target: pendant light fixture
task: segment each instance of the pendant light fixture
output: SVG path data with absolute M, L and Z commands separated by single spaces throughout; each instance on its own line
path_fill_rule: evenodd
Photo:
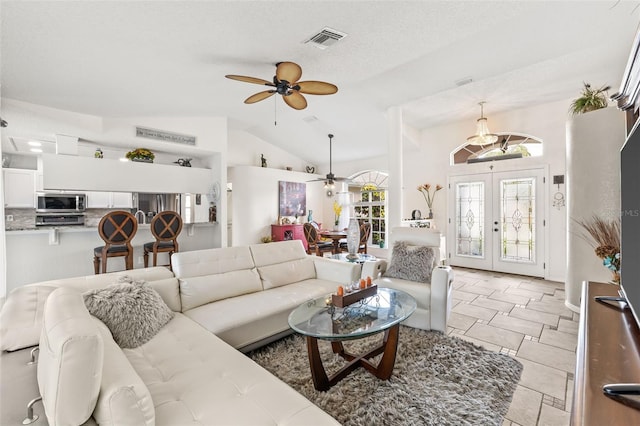
M 477 121 L 477 125 L 476 134 L 472 136 L 467 138 L 468 143 L 472 145 L 486 145 L 495 143 L 498 139 L 497 135 L 490 133 L 487 123 L 487 118 L 484 117 L 483 112 L 483 106 L 485 102 L 483 101 L 479 103 L 481 110 L 481 117 Z

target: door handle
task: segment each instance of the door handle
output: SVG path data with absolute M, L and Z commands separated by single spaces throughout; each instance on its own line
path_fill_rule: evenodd
M 498 225 L 498 221 L 494 221 L 494 225 Z
M 494 228 L 494 232 L 498 232 L 500 230 L 498 228 Z

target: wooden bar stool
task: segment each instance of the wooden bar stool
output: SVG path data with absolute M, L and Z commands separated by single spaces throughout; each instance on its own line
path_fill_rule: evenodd
M 98 227 L 99 235 L 104 241 L 106 245 L 94 248 L 94 270 L 95 274 L 100 274 L 100 265 L 102 262 L 102 273 L 106 273 L 107 265 L 107 258 L 112 257 L 125 257 L 125 268 L 128 270 L 133 269 L 133 248 L 130 243 L 137 231 L 137 222 L 134 216 L 130 213 L 126 211 L 112 211 L 104 216 L 100 221 Z
M 171 255 L 175 252 L 179 252 L 179 247 L 177 238 L 181 231 L 183 224 L 182 220 L 179 214 L 173 211 L 164 211 L 157 214 L 152 220 L 150 226 L 151 231 L 157 241 L 145 243 L 143 246 L 144 250 L 144 266 L 148 268 L 149 253 L 153 252 L 153 266 L 157 266 L 157 255 L 160 251 L 169 253 L 169 267 L 171 270 Z

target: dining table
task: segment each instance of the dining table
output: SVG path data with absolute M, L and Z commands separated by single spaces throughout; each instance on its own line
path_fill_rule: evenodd
M 340 240 L 346 239 L 347 235 L 346 231 L 324 230 L 320 230 L 320 236 L 324 238 L 330 238 L 333 243 L 333 254 L 338 254 L 341 252 L 340 245 Z

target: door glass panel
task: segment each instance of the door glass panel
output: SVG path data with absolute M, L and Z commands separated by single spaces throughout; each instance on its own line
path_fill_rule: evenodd
M 484 182 L 467 182 L 456 184 L 456 254 L 461 256 L 484 257 L 484 190 Z
M 535 263 L 535 178 L 522 178 L 520 179 L 506 179 L 500 181 L 501 207 L 501 233 L 500 248 L 501 260 L 524 263 Z

